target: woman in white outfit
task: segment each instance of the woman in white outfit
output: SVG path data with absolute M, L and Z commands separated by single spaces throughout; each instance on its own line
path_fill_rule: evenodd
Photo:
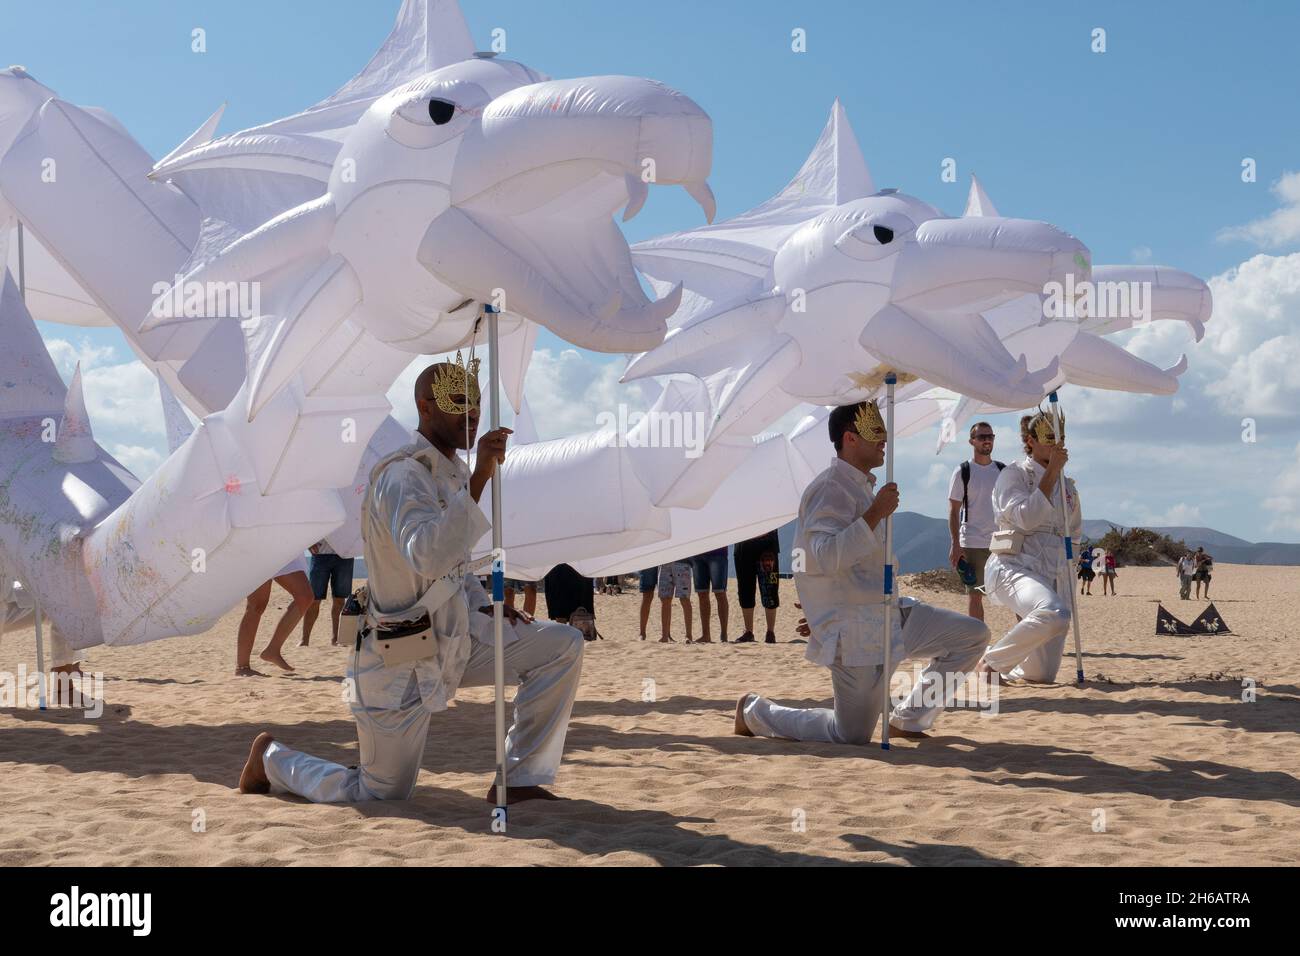
M 1069 457 L 1063 443 L 1064 423 L 1062 418 L 1062 442 L 1057 442 L 1051 415 L 1041 411 L 1021 418 L 1021 436 L 1027 457 L 1004 468 L 995 485 L 992 502 L 1000 536 L 1011 537 L 1007 532 L 1017 532 L 1010 551 L 994 551 L 985 567 L 985 590 L 994 603 L 1005 605 L 1020 617 L 1020 621 L 985 651 L 980 671 L 1014 679 L 1048 682 L 1055 681 L 1070 624 L 1069 591 L 1073 586 L 1063 544 L 1059 478 Z M 1065 491 L 1071 536 L 1077 541 L 1081 530 L 1081 510 L 1075 482 L 1067 478 Z

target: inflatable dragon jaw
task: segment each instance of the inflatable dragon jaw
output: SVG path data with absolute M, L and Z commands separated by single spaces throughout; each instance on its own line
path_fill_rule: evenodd
M 889 190 L 876 191 L 839 102 L 802 170 L 779 195 L 751 211 L 717 225 L 637 244 L 633 260 L 658 286 L 685 280 L 689 301 L 663 344 L 632 361 L 624 378 L 680 372 L 696 375 L 708 383 L 713 403 L 711 441 L 724 432 L 756 434 L 802 401 L 835 405 L 878 392 L 887 371 L 899 372 L 901 380 L 923 379 L 987 401 L 1036 403 L 1055 365 L 1031 374 L 1024 357 L 1013 357 L 979 313 L 1074 274 L 1076 282 L 1090 274 L 1088 250 L 1081 242 L 1049 224 L 1029 220 L 948 218 L 920 200 Z
M 647 168 L 657 184 L 682 184 L 713 213 L 706 179 L 711 161 L 711 124 L 706 114 L 686 97 L 650 80 L 613 76 L 534 82 L 538 75 L 517 63 L 486 58 L 463 61 L 427 74 L 376 99 L 347 134 L 333 162 L 325 194 L 283 213 L 237 241 L 182 280 L 186 285 L 283 280 L 262 291 L 263 304 L 283 310 L 283 319 L 250 349 L 250 422 L 345 321 L 404 353 L 444 352 L 470 341 L 478 315 L 471 301 L 492 303 L 514 315 L 544 325 L 566 340 L 600 351 L 638 351 L 661 342 L 680 299 L 679 289 L 652 303 L 639 288 L 626 242 L 610 215 L 623 204 L 631 216 L 645 200 Z M 187 321 L 155 312 L 142 330 Z M 170 164 L 162 163 L 154 175 L 167 176 Z

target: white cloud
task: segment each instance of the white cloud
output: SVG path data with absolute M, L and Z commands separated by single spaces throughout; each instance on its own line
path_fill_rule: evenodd
M 1300 252 L 1286 256 L 1259 255 L 1208 281 L 1214 296 L 1214 314 L 1207 327 L 1204 343 L 1217 365 L 1215 379 L 1207 383 L 1205 393 L 1215 398 L 1223 411 L 1235 414 L 1291 414 L 1300 400 L 1300 299 Z
M 1153 250 L 1148 246 L 1144 245 L 1140 245 L 1131 250 L 1131 258 L 1134 263 L 1145 263 L 1150 262 L 1153 256 Z
M 1262 248 L 1276 248 L 1300 241 L 1300 172 L 1287 172 L 1270 188 L 1282 206 L 1268 215 L 1241 226 L 1230 227 L 1220 230 L 1219 237 L 1221 241 L 1244 241 L 1253 243 Z
M 123 465 L 142 480 L 150 475 L 162 464 L 163 456 L 160 450 L 156 448 L 117 444 L 110 449 L 110 453 Z
M 1300 444 L 1297 444 L 1293 457 L 1289 464 L 1279 471 L 1269 490 L 1269 496 L 1262 501 L 1263 508 L 1276 516 L 1268 525 L 1269 530 L 1277 530 L 1291 532 L 1300 532 Z
M 112 346 L 98 346 L 86 339 L 75 345 L 67 339 L 46 339 L 46 347 L 58 370 L 65 379 L 70 379 L 78 363 L 82 366 L 83 375 L 90 369 L 103 365 L 115 359 L 116 353 Z

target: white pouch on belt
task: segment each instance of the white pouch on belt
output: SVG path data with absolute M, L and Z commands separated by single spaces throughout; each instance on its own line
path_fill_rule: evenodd
M 1004 529 L 993 532 L 990 542 L 990 552 L 1000 554 L 1015 555 L 1020 553 L 1024 539 L 1024 533 L 1013 529 Z
M 398 612 L 379 612 L 371 607 L 367 609 L 367 629 L 373 638 L 375 650 L 383 659 L 385 668 L 436 656 L 438 649 L 438 639 L 432 628 L 432 615 L 462 588 L 462 575 L 457 571 L 434 581 L 415 604 Z

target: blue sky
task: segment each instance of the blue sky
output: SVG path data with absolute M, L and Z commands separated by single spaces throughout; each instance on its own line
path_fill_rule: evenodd
M 647 5 L 579 0 L 462 0 L 479 46 L 486 48 L 496 27 L 506 30 L 507 55 L 557 77 L 616 72 L 654 77 L 689 94 L 712 115 L 715 131 L 714 185 L 721 218 L 740 213 L 777 191 L 801 165 L 837 95 L 845 106 L 878 185 L 898 187 L 955 214 L 962 210 L 970 172 L 977 173 L 1002 213 L 1048 220 L 1085 240 L 1097 263 L 1147 261 L 1169 264 L 1213 280 L 1217 307 L 1208 340 L 1195 347 L 1184 329 L 1129 334 L 1138 353 L 1167 366 L 1185 349 L 1192 364 L 1179 397 L 1139 399 L 1062 393 L 1078 424 L 1071 446 L 1088 515 L 1127 522 L 1205 524 L 1253 540 L 1300 540 L 1300 415 L 1300 376 L 1287 357 L 1300 358 L 1300 181 L 1283 178 L 1300 167 L 1300 70 L 1295 55 L 1300 6 L 1275 3 L 896 3 L 661 0 Z M 331 93 L 365 63 L 389 30 L 400 0 L 197 3 L 155 0 L 37 3 L 0 1 L 0 64 L 21 64 L 66 100 L 109 108 L 156 157 L 172 149 L 223 101 L 229 103 L 221 129 L 228 132 L 297 111 Z M 930 438 L 899 448 L 905 508 L 938 515 L 946 482 L 964 447 L 935 456 Z M 106 369 L 132 358 L 116 332 L 46 327 L 55 357 L 96 356 Z M 698 209 L 679 191 L 661 190 L 626 231 L 633 241 L 698 223 Z M 603 369 L 605 356 L 562 357 L 559 340 L 543 335 L 553 370 L 578 360 Z M 119 445 L 144 449 L 162 446 L 153 428 L 115 436 Z M 1241 442 L 1242 418 L 1257 419 L 1258 441 Z M 959 181 L 941 183 L 940 163 L 955 158 Z M 191 52 L 191 30 L 206 30 L 207 53 Z M 1243 157 L 1257 162 L 1257 183 L 1241 182 Z M 807 53 L 791 52 L 791 30 L 807 33 Z M 1106 30 L 1106 53 L 1091 52 L 1092 30 Z M 1225 238 L 1223 231 L 1257 222 L 1249 238 Z M 555 407 L 595 400 L 587 392 Z M 542 433 L 566 430 L 554 420 Z

